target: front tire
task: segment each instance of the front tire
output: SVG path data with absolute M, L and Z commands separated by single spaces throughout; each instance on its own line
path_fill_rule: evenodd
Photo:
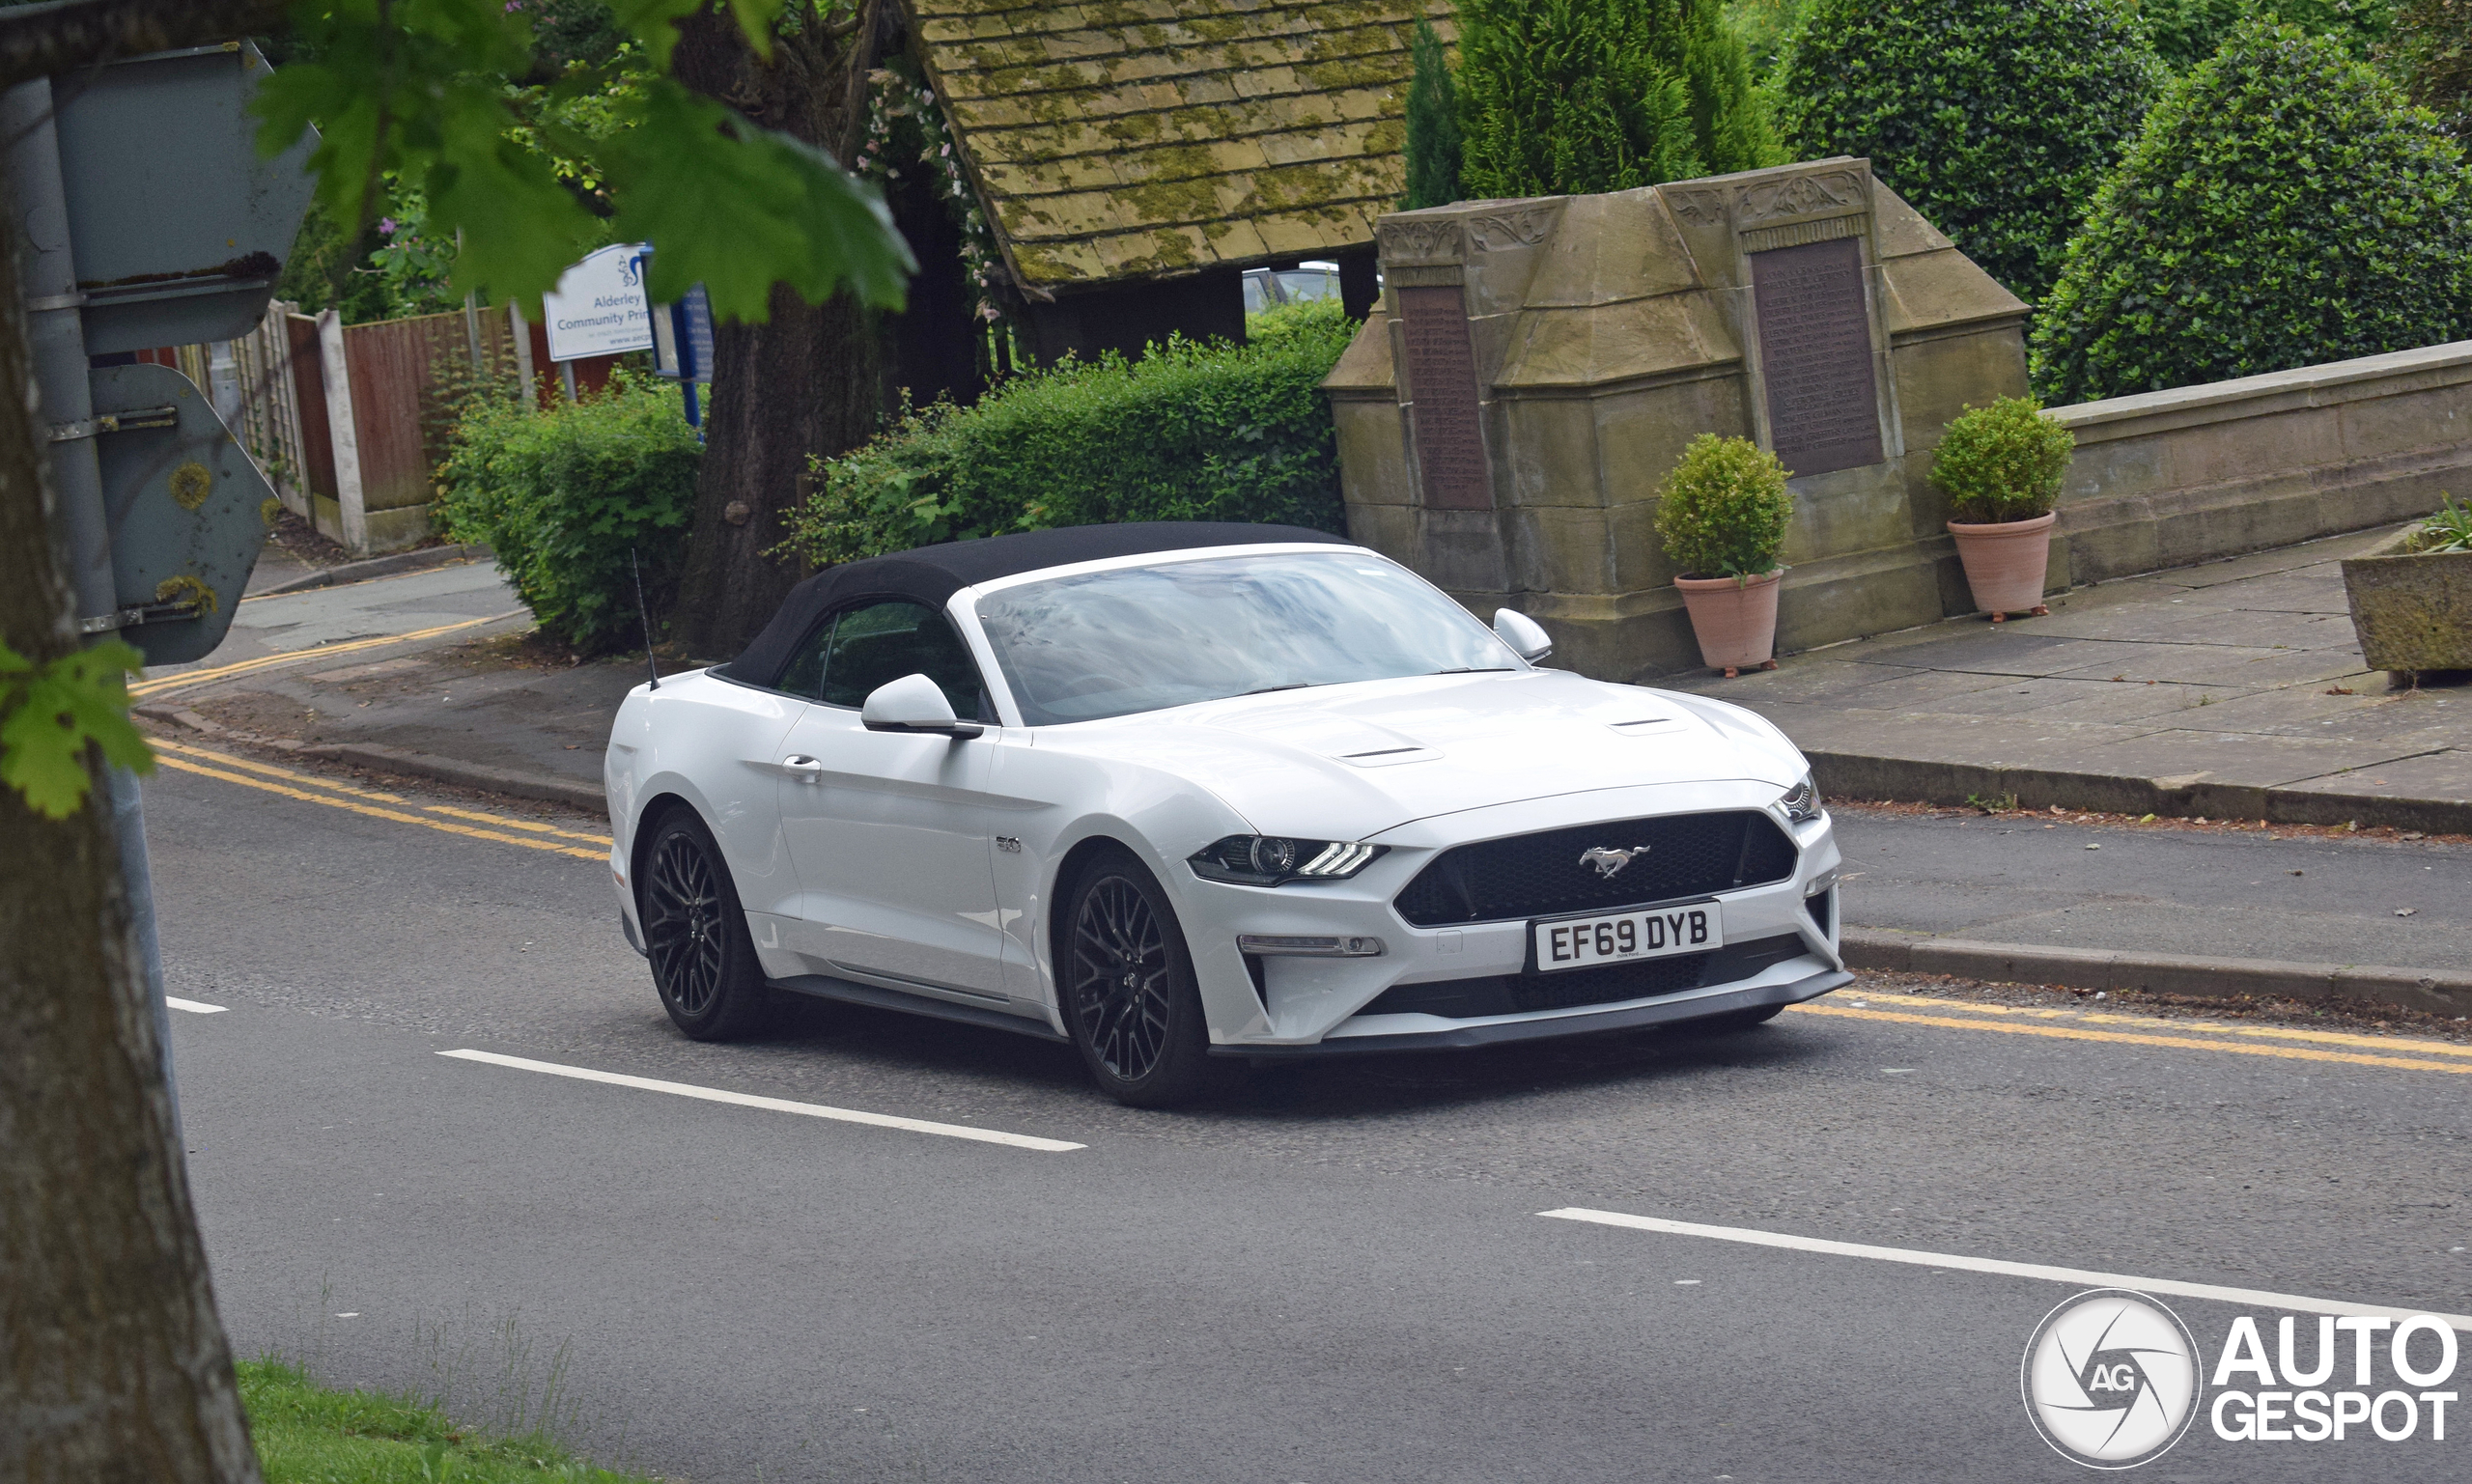
M 673 1024 L 692 1039 L 709 1041 L 738 1038 L 761 1027 L 772 1000 L 746 926 L 745 915 L 716 841 L 694 812 L 680 807 L 660 819 L 646 853 L 638 885 L 637 903 L 657 993 Z
M 1068 1029 L 1093 1078 L 1110 1097 L 1127 1106 L 1159 1108 L 1188 1101 L 1209 1086 L 1208 1032 L 1192 961 L 1173 908 L 1151 873 L 1132 854 L 1115 848 L 1088 861 L 1067 899 L 1056 966 Z

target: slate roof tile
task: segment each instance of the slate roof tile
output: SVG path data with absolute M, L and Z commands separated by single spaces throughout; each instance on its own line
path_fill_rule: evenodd
M 1447 38 L 1455 33 L 1447 0 L 905 0 L 922 59 L 1013 265 L 1025 284 L 1042 289 L 1325 253 L 1371 243 L 1373 221 L 1404 189 L 1404 114 L 1409 41 L 1417 17 L 1428 14 Z

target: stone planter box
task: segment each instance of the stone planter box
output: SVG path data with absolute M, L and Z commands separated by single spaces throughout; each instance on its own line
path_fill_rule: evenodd
M 2375 553 L 2342 562 L 2352 619 L 2368 666 L 2402 673 L 2472 669 L 2472 553 L 2401 554 L 2401 537 Z

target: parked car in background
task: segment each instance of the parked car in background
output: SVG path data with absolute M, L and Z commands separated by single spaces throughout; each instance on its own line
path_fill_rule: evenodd
M 606 759 L 613 870 L 626 936 L 649 957 L 660 1002 L 687 1035 L 721 1039 L 751 1027 L 782 989 L 1070 1041 L 1102 1089 L 1129 1105 L 1170 1105 L 1204 1086 L 1212 1055 L 1264 1059 L 1478 1046 L 1703 1019 L 1749 1025 L 1850 981 L 1837 944 L 1838 852 L 1804 758 L 1768 721 L 1731 705 L 1538 668 L 1551 644 L 1538 625 L 1508 609 L 1487 625 L 1400 565 L 1338 538 L 1294 527 L 1160 522 L 1054 530 L 938 546 L 832 567 L 796 588 L 769 628 L 731 663 L 635 688 L 616 715 Z
M 1242 278 L 1246 313 L 1252 314 L 1286 305 L 1318 300 L 1337 301 L 1341 296 L 1338 266 L 1334 262 L 1308 262 L 1288 269 L 1256 268 L 1246 271 Z

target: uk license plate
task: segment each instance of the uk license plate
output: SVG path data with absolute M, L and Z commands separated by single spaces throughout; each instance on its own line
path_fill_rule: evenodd
M 1536 970 L 1547 972 L 1705 951 L 1724 945 L 1721 905 L 1712 901 L 1682 906 L 1643 910 L 1582 918 L 1532 922 L 1531 927 Z

